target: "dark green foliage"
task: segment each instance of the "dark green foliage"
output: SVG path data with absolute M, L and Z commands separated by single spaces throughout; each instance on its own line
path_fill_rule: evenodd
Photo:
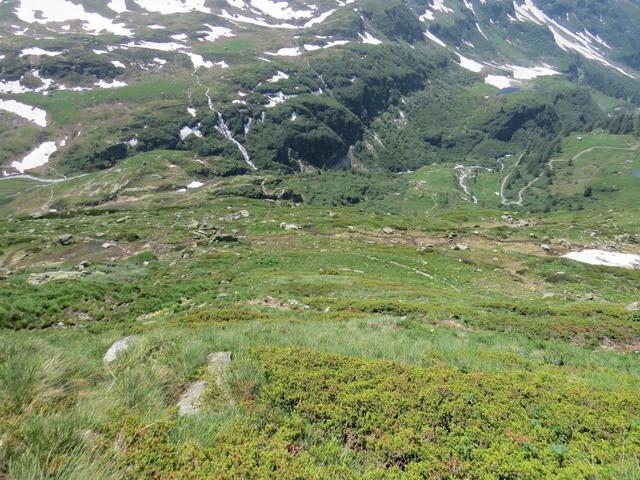
M 49 57 L 44 57 L 38 67 L 40 74 L 46 77 L 60 79 L 69 82 L 80 82 L 87 77 L 92 77 L 109 80 L 115 78 L 119 73 L 123 73 L 123 69 L 115 66 L 110 62 L 108 58 L 94 53 L 89 50 L 82 49 L 67 52 L 59 56 Z
M 354 9 L 340 9 L 335 12 L 326 20 L 320 24 L 316 25 L 309 29 L 305 29 L 303 35 L 314 36 L 327 36 L 358 39 L 358 34 L 364 30 L 364 25 L 361 16 Z
M 338 172 L 321 172 L 317 174 L 292 176 L 287 182 L 294 190 L 300 193 L 305 203 L 313 205 L 331 206 L 352 205 L 367 201 L 374 201 L 382 199 L 391 192 L 402 188 L 402 179 L 382 175 L 353 173 L 349 172 L 342 173 Z
M 423 39 L 423 28 L 421 23 L 415 14 L 403 3 L 394 0 L 385 2 L 369 1 L 364 2 L 362 6 L 362 13 L 366 19 L 370 21 L 389 38 L 402 40 L 412 43 Z
M 284 165 L 292 169 L 297 169 L 297 159 L 318 167 L 335 167 L 347 153 L 348 149 L 361 135 L 362 127 L 358 119 L 349 111 L 331 99 L 310 95 L 299 97 L 270 111 L 264 122 L 256 126 L 248 137 L 251 153 L 260 166 Z
M 410 48 L 396 45 L 390 45 L 377 48 L 358 46 L 345 49 L 343 55 L 317 59 L 312 66 L 322 74 L 333 97 L 367 124 L 379 113 L 398 102 L 402 96 L 421 89 L 431 77 L 442 75 L 451 64 L 449 59 L 443 55 L 437 54 L 430 55 L 420 54 Z
M 615 393 L 561 380 L 561 363 L 556 362 L 536 373 L 479 373 L 444 367 L 435 358 L 435 367 L 410 367 L 391 362 L 364 360 L 309 350 L 284 348 L 257 351 L 250 367 L 234 377 L 234 389 L 248 412 L 217 437 L 215 447 L 192 444 L 185 448 L 169 441 L 167 433 L 176 428 L 173 420 L 142 428 L 124 417 L 117 428 L 130 441 L 126 459 L 132 476 L 148 478 L 272 478 L 276 471 L 279 478 L 364 478 L 377 479 L 452 478 L 517 478 L 546 479 L 606 477 L 628 458 L 634 463 L 640 455 L 640 431 L 636 416 L 640 405 L 634 391 L 617 389 Z
M 583 84 L 593 88 L 609 96 L 626 100 L 636 105 L 640 105 L 640 86 L 636 80 L 616 74 L 610 70 L 606 68 L 593 63 L 587 62 L 577 57 L 571 64 L 568 69 L 569 76 L 572 80 Z

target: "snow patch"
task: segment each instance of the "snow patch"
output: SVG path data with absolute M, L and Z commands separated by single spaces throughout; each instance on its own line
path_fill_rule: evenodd
M 488 75 L 485 79 L 485 83 L 496 87 L 500 89 L 505 89 L 510 87 L 514 85 L 516 81 L 510 77 L 498 75 Z
M 44 110 L 21 103 L 14 100 L 0 100 L 0 110 L 8 111 L 34 123 L 41 127 L 47 127 L 46 112 Z
M 20 161 L 15 161 L 10 165 L 21 173 L 23 173 L 27 170 L 33 169 L 44 165 L 48 163 L 51 156 L 56 152 L 57 148 L 56 142 L 52 141 L 48 141 L 43 143 L 31 152 Z
M 277 71 L 277 72 L 274 76 L 267 80 L 268 83 L 275 83 L 281 80 L 285 80 L 290 78 L 290 76 L 284 72 L 280 71 Z
M 474 60 L 465 57 L 457 52 L 457 54 L 460 60 L 460 66 L 470 71 L 478 73 L 484 68 L 484 65 Z
M 62 54 L 62 51 L 50 51 L 42 49 L 38 47 L 33 47 L 31 48 L 23 49 L 20 54 L 20 57 L 31 56 L 57 56 Z
M 187 189 L 198 189 L 205 185 L 204 184 L 204 183 L 197 181 L 193 181 L 187 185 Z
M 55 23 L 59 23 L 78 20 L 82 22 L 86 31 L 94 34 L 98 34 L 105 31 L 122 36 L 132 36 L 132 31 L 123 25 L 125 24 L 115 23 L 111 20 L 96 13 L 87 12 L 83 6 L 73 3 L 68 0 L 20 0 L 19 4 L 15 12 L 17 17 L 24 22 L 31 24 L 36 23 L 42 24 Z
M 624 268 L 631 269 L 640 269 L 640 255 L 612 252 L 600 250 L 585 250 L 578 252 L 570 252 L 562 257 L 590 265 L 598 265 Z

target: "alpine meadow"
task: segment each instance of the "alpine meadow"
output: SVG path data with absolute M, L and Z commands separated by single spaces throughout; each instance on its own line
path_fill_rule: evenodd
M 640 480 L 640 2 L 631 0 L 0 0 L 0 480 Z

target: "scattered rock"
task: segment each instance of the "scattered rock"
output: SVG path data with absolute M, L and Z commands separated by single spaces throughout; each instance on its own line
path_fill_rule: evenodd
M 245 210 L 241 210 L 239 211 L 229 215 L 222 220 L 224 220 L 228 222 L 231 222 L 239 220 L 246 218 L 248 218 L 250 215 L 249 211 Z
M 291 224 L 284 222 L 280 224 L 280 228 L 284 229 L 285 231 L 289 231 L 300 230 L 300 226 L 299 226 L 295 224 Z
M 187 228 L 192 229 L 197 229 L 200 227 L 200 223 L 197 220 L 193 219 L 188 223 Z
M 69 280 L 76 280 L 81 278 L 85 276 L 85 272 L 75 271 L 52 271 L 54 272 L 36 273 L 32 274 L 28 277 L 27 281 L 30 285 L 39 286 L 44 285 L 52 281 Z
M 124 338 L 113 343 L 112 345 L 105 354 L 103 358 L 103 363 L 108 364 L 114 362 L 119 356 L 129 348 L 131 341 L 134 337 L 130 336 Z
M 451 232 L 447 235 L 447 239 L 452 240 L 458 237 L 458 234 L 454 232 Z
M 515 219 L 512 215 L 508 214 L 504 214 L 501 218 L 503 221 L 512 225 L 517 228 L 525 228 L 530 226 L 530 222 L 525 220 L 521 220 Z
M 202 380 L 191 384 L 185 392 L 180 398 L 177 405 L 181 416 L 189 416 L 197 414 L 200 409 L 200 401 L 209 383 L 209 382 Z
M 542 244 L 541 243 L 540 248 L 544 250 L 545 252 L 550 253 L 552 252 L 552 247 L 550 245 L 546 244 Z
M 631 304 L 626 307 L 627 311 L 631 312 L 635 312 L 640 311 L 640 301 L 639 301 Z
M 383 233 L 389 235 L 393 234 L 396 231 L 393 228 L 389 227 L 384 227 L 382 230 Z
M 91 265 L 91 263 L 87 261 L 82 261 L 78 266 L 78 270 L 81 272 L 85 272 Z
M 69 234 L 63 234 L 58 237 L 58 241 L 61 245 L 65 246 L 70 245 L 73 241 L 73 235 Z
M 112 247 L 113 246 L 110 242 L 106 242 L 102 244 L 102 248 L 104 249 L 108 249 Z
M 189 416 L 197 414 L 200 410 L 201 406 L 201 400 L 209 384 L 205 379 L 192 383 L 180 398 L 177 405 L 181 416 Z M 232 363 L 232 352 L 218 352 L 207 355 L 207 372 L 215 375 L 217 386 L 222 390 L 224 390 L 223 372 Z
M 226 243 L 231 243 L 239 241 L 239 237 L 233 234 L 226 234 L 218 233 L 212 237 L 213 242 Z
M 466 251 L 470 250 L 470 249 L 469 245 L 462 243 L 458 243 L 452 247 L 452 250 L 457 251 Z

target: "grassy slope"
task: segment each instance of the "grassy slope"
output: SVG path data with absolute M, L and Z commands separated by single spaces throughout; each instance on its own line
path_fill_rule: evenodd
M 70 207 L 83 203 L 83 189 L 126 184 L 104 207 L 1 222 L 1 263 L 9 273 L 1 282 L 3 335 L 0 361 L 1 471 L 17 478 L 165 478 L 171 473 L 177 478 L 358 478 L 496 478 L 498 472 L 505 478 L 637 478 L 640 438 L 635 395 L 640 365 L 635 354 L 640 342 L 640 327 L 623 307 L 638 299 L 639 272 L 588 266 L 556 258 L 571 247 L 610 242 L 618 234 L 640 235 L 635 207 L 609 213 L 607 206 L 583 211 L 524 216 L 532 226 L 516 229 L 501 220 L 502 211 L 475 207 L 461 197 L 450 167 L 436 166 L 399 176 L 396 192 L 354 207 L 326 207 L 217 196 L 223 186 L 241 189 L 252 177 L 206 179 L 206 187 L 187 194 L 157 191 L 198 177 L 189 155 L 159 151 L 135 157 L 113 169 L 49 187 Z M 230 407 L 224 394 L 212 386 L 198 419 L 178 419 L 172 406 L 189 382 L 200 377 L 207 352 L 233 350 L 236 360 L 225 381 L 235 403 Z M 85 278 L 33 286 L 26 282 L 32 273 L 74 269 L 82 261 L 92 262 Z M 137 335 L 131 350 L 109 368 L 100 359 L 112 342 L 127 335 Z M 239 234 L 242 241 L 225 245 L 209 240 L 214 231 Z M 66 248 L 55 241 L 61 233 L 73 233 L 76 243 Z M 154 195 L 146 199 L 135 189 L 150 181 Z M 279 223 L 296 223 L 302 230 L 284 233 Z M 13 180 L 0 183 L 7 196 L 18 187 Z M 251 216 L 237 220 L 226 217 L 245 208 Z M 554 254 L 549 256 L 538 245 L 543 241 L 553 244 Z M 451 250 L 456 241 L 470 245 L 470 251 Z M 578 148 L 568 140 L 566 154 Z M 638 251 L 630 242 L 623 248 Z

